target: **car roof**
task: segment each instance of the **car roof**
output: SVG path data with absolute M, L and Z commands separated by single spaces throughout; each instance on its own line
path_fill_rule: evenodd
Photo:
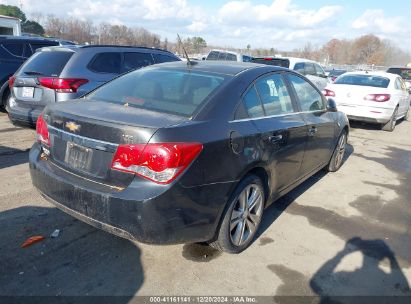
M 152 66 L 153 68 L 158 67 L 181 69 L 185 69 L 202 72 L 206 72 L 234 76 L 244 71 L 255 69 L 264 69 L 271 68 L 272 71 L 288 71 L 290 70 L 281 67 L 273 66 L 269 66 L 261 64 L 251 63 L 247 62 L 225 61 L 196 61 L 191 65 L 188 64 L 187 61 L 176 61 L 174 62 L 170 62 L 159 64 Z
M 399 77 L 399 75 L 382 71 L 351 71 L 353 72 L 348 72 L 344 74 L 344 76 L 349 75 L 360 75 L 373 76 L 377 76 L 389 78 L 390 80 L 394 80 Z
M 59 40 L 42 37 L 21 36 L 4 35 L 0 35 L 0 42 L 13 42 L 17 41 L 36 42 L 53 42 L 58 43 L 58 41 Z
M 163 52 L 168 53 L 174 56 L 177 56 L 172 53 L 172 52 L 165 50 L 157 48 L 152 48 L 140 46 L 133 46 L 113 45 L 64 45 L 60 46 L 54 46 L 46 47 L 42 48 L 42 51 L 66 51 L 77 52 L 84 49 L 104 49 L 108 51 L 124 51 L 132 49 L 135 50 L 135 49 L 153 51 Z

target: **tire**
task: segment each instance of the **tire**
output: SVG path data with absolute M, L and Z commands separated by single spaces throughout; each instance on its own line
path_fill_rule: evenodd
M 347 131 L 344 129 L 341 133 L 339 137 L 335 148 L 330 161 L 328 165 L 326 167 L 326 171 L 331 172 L 335 172 L 339 170 L 343 163 L 344 156 L 346 148 L 347 140 Z
M 410 119 L 410 113 L 411 107 L 409 107 L 403 119 L 405 121 L 409 121 Z
M 386 124 L 382 125 L 382 127 L 381 129 L 385 131 L 392 132 L 395 128 L 397 119 L 398 109 L 398 105 L 395 109 L 391 118 Z
M 252 242 L 260 225 L 266 199 L 263 185 L 260 178 L 254 175 L 249 175 L 242 180 L 237 187 L 229 201 L 229 205 L 224 215 L 215 241 L 209 244 L 212 247 L 223 252 L 235 254 L 239 253 L 246 249 Z M 253 203 L 255 205 L 250 208 Z
M 9 99 L 11 95 L 9 90 L 8 90 L 4 93 L 3 97 L 0 101 L 1 101 L 0 106 L 2 109 L 2 111 L 8 112 L 7 109 L 7 105 L 9 101 Z

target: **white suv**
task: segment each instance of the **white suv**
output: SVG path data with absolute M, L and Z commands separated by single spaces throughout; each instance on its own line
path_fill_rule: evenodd
M 252 62 L 257 63 L 271 65 L 279 66 L 288 68 L 298 72 L 305 76 L 309 79 L 322 91 L 330 82 L 326 75 L 324 70 L 319 63 L 311 60 L 301 58 L 289 57 L 278 57 L 268 56 L 266 57 L 257 57 L 253 58 Z

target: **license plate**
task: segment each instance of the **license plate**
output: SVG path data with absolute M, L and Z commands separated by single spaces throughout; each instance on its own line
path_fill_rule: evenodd
M 27 98 L 33 98 L 34 96 L 34 87 L 23 87 L 22 90 L 22 97 Z
M 92 153 L 92 149 L 81 146 L 71 142 L 68 142 L 67 145 L 65 157 L 65 162 L 72 168 L 84 171 L 88 170 L 90 168 Z

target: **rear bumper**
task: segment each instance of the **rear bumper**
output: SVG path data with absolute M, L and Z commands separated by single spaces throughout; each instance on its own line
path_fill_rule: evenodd
M 63 211 L 83 221 L 96 227 L 125 238 L 146 243 L 163 244 L 171 244 L 208 241 L 214 238 L 217 227 L 233 183 L 206 185 L 190 188 L 185 188 L 177 182 L 170 186 L 158 185 L 148 181 L 142 181 L 137 178 L 125 189 L 117 189 L 90 181 L 70 173 L 46 160 L 40 160 L 40 146 L 36 143 L 31 150 L 29 158 L 31 175 L 33 184 L 47 200 Z
M 372 123 L 385 123 L 389 121 L 393 115 L 394 109 L 387 108 L 383 108 L 364 106 L 352 106 L 338 105 L 337 103 L 338 110 L 344 112 L 350 120 L 361 121 Z
M 44 108 L 45 107 L 41 107 L 31 108 L 21 107 L 17 105 L 13 105 L 15 106 L 7 107 L 7 109 L 10 118 L 13 122 L 14 123 L 24 125 L 34 126 L 36 123 L 38 118 L 42 112 Z

